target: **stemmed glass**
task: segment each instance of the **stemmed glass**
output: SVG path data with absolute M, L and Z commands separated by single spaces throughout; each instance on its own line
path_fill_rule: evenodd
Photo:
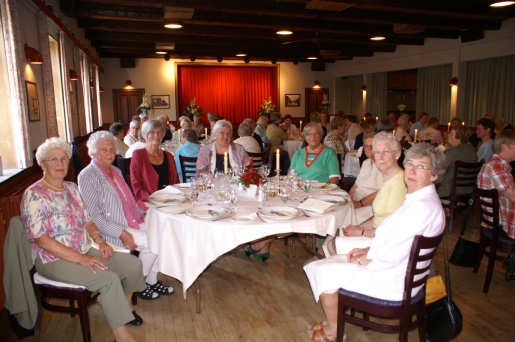
M 229 196 L 230 202 L 232 206 L 232 210 L 236 209 L 236 203 L 238 199 L 237 192 L 237 190 L 231 189 Z
M 279 194 L 285 206 L 288 206 L 286 205 L 287 201 L 290 199 L 291 193 L 291 188 L 290 190 L 289 186 L 284 186 L 284 185 L 279 188 Z
M 273 199 L 277 194 L 278 192 L 277 186 L 271 182 L 268 182 L 266 188 L 266 202 L 263 204 L 266 206 L 271 206 L 272 204 L 268 202 L 269 197 Z
M 271 164 L 262 164 L 262 166 L 261 166 L 263 174 L 265 179 L 268 178 L 268 174 L 269 175 L 271 170 L 270 165 Z
M 193 200 L 192 205 L 195 206 L 199 204 L 200 204 L 197 199 L 198 199 L 199 194 L 199 190 L 197 182 L 197 178 L 193 177 L 191 179 L 191 197 Z
M 310 198 L 313 196 L 309 195 L 310 189 L 311 191 L 312 181 L 310 180 L 305 180 L 304 183 L 304 189 L 308 195 L 309 199 Z
M 203 198 L 203 194 L 205 191 L 207 187 L 206 184 L 204 177 L 197 177 L 196 180 L 197 187 L 200 193 L 200 200 L 204 199 Z

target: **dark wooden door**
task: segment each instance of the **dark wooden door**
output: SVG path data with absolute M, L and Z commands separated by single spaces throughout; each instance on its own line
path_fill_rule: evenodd
M 145 93 L 145 89 L 132 89 L 128 90 L 122 89 L 113 89 L 114 107 L 114 122 L 122 122 L 125 128 L 127 129 L 133 116 L 139 114 L 140 111 L 136 111 L 136 109 L 142 102 L 143 97 Z
M 310 88 L 305 88 L 305 97 L 306 101 L 305 110 L 305 116 L 307 121 L 309 122 L 309 116 L 312 112 L 316 111 L 321 112 L 322 110 L 322 106 L 323 94 L 326 93 L 329 101 L 329 89 L 325 88 L 316 89 Z

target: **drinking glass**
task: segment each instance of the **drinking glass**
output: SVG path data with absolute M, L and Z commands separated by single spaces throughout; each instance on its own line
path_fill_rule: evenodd
M 267 178 L 270 173 L 271 170 L 270 165 L 271 164 L 262 164 L 262 166 L 261 166 L 264 177 L 265 178 Z
M 197 183 L 197 178 L 193 177 L 191 179 L 191 197 L 193 200 L 192 205 L 195 206 L 201 203 L 198 202 L 199 191 Z
M 205 180 L 203 177 L 197 177 L 196 181 L 198 192 L 199 190 L 200 196 L 200 200 L 204 199 L 203 198 L 203 193 L 204 193 L 206 189 L 206 185 Z
M 227 190 L 227 186 L 225 185 L 221 185 L 218 187 L 217 194 L 217 199 L 218 201 L 223 203 L 228 192 Z
M 232 208 L 230 209 L 235 210 L 236 208 L 236 203 L 238 199 L 237 192 L 236 190 L 231 190 L 230 195 L 230 202 L 232 206 Z
M 291 188 L 290 190 L 289 186 L 281 186 L 279 190 L 279 195 L 285 206 L 288 206 L 286 205 L 287 201 L 290 199 L 291 193 Z
M 308 195 L 308 197 L 312 197 L 313 196 L 309 195 L 310 189 L 311 191 L 312 181 L 310 180 L 305 180 L 304 185 L 304 189 Z
M 269 198 L 273 199 L 277 194 L 278 193 L 278 189 L 276 185 L 271 182 L 269 182 L 267 183 L 266 192 L 266 201 L 264 205 L 267 206 L 271 206 L 272 204 L 268 202 Z

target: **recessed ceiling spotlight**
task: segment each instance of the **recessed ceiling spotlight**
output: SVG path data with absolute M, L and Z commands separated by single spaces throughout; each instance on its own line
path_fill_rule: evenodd
M 317 60 L 318 58 L 314 56 L 311 56 L 306 58 L 309 60 Z
M 168 52 L 162 51 L 156 51 L 156 54 L 162 54 L 163 55 L 167 53 Z
M 190 61 L 192 61 L 192 62 L 196 60 L 196 57 L 194 56 L 190 56 Z
M 296 65 L 298 64 L 298 61 L 297 60 L 293 60 L 293 64 Z
M 497 2 L 492 2 L 494 3 L 490 4 L 490 7 L 504 7 L 509 6 L 515 4 L 515 1 L 499 1 Z
M 375 37 L 371 37 L 370 40 L 378 41 L 387 39 L 383 36 L 373 36 Z
M 245 63 L 249 63 L 250 62 L 250 58 L 249 57 L 245 57 L 244 60 Z
M 272 64 L 276 64 L 277 62 L 277 61 L 274 57 L 271 61 Z
M 276 31 L 276 34 L 281 35 L 291 35 L 293 32 L 289 29 L 285 28 L 281 28 Z
M 164 60 L 167 61 L 171 60 L 170 59 L 170 58 L 169 54 L 165 54 L 164 56 Z
M 244 57 L 248 55 L 244 53 L 240 53 L 240 54 L 235 55 L 238 57 Z
M 177 22 L 169 22 L 171 23 L 167 23 L 163 26 L 166 28 L 173 29 L 177 29 L 182 28 L 182 24 Z
M 219 63 L 223 61 L 223 58 L 221 57 L 217 57 L 217 60 Z

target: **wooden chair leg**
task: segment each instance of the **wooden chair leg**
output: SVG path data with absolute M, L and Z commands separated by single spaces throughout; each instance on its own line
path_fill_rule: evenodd
M 484 293 L 488 293 L 489 289 L 495 264 L 496 256 L 496 246 L 491 245 L 490 252 L 488 264 L 485 281 L 484 285 L 483 290 Z
M 33 342 L 39 342 L 41 330 L 42 314 L 42 309 L 43 311 L 42 304 L 42 300 L 41 296 L 42 296 L 40 288 L 40 285 L 35 284 L 34 287 L 36 297 L 37 301 L 38 311 L 37 319 L 34 328 Z
M 83 340 L 85 342 L 91 342 L 91 334 L 89 317 L 87 301 L 88 295 L 86 292 L 77 292 L 76 297 L 78 304 L 78 311 L 81 325 Z
M 337 331 L 336 342 L 343 342 L 343 339 L 345 331 L 345 319 L 344 314 L 345 316 L 344 298 L 342 295 L 338 295 L 338 306 L 337 327 Z
M 73 299 L 69 299 L 69 306 L 71 310 L 72 308 L 71 314 L 70 312 L 71 317 L 75 317 L 75 312 L 73 311 L 75 307 L 74 306 L 74 301 Z
M 450 216 L 448 232 L 452 232 L 452 228 L 454 217 L 455 212 L 455 208 L 456 204 L 454 200 L 451 200 L 450 205 Z
M 418 320 L 419 320 L 418 328 L 419 338 L 420 342 L 426 342 L 426 322 L 425 317 L 426 313 L 425 311 L 425 307 L 424 305 L 418 314 L 417 319 Z

